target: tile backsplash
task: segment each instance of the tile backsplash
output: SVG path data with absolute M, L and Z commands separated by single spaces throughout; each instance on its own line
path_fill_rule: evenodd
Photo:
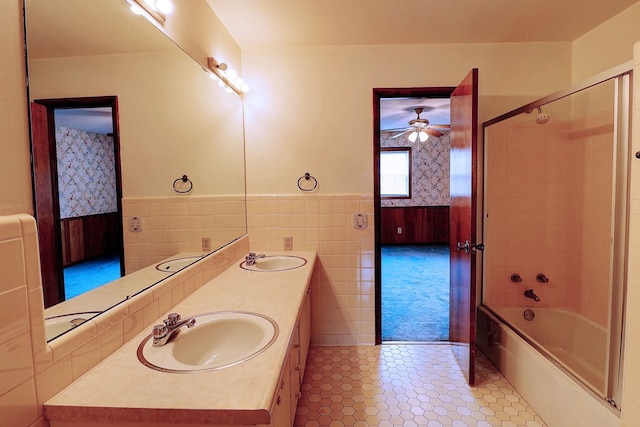
M 45 340 L 43 303 L 35 220 L 27 215 L 0 217 L 0 254 L 6 267 L 0 285 L 0 373 L 0 415 L 3 425 L 41 427 L 46 425 L 42 410 L 42 404 L 108 356 L 205 283 L 223 271 L 248 251 L 248 240 L 246 236 L 229 245 L 185 271 L 179 272 L 148 290 L 131 298 L 105 313 L 80 325 L 71 332 L 47 344 Z
M 314 250 L 318 255 L 312 282 L 312 345 L 350 345 L 373 344 L 375 340 L 374 237 L 373 194 L 336 194 L 330 195 L 302 194 L 297 195 L 251 195 L 247 196 L 248 225 L 251 249 L 255 251 L 282 251 L 284 247 L 283 237 L 293 237 L 293 250 Z M 353 224 L 354 213 L 365 213 L 368 217 L 368 229 L 354 229 Z

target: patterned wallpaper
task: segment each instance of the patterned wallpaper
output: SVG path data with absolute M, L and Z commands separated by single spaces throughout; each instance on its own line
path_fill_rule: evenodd
M 62 219 L 113 212 L 117 212 L 117 201 L 113 139 L 108 136 L 59 126 L 56 130 L 56 141 L 60 215 Z
M 397 206 L 448 206 L 450 202 L 449 183 L 450 134 L 447 132 L 441 137 L 430 136 L 426 142 L 417 141 L 412 143 L 405 137 L 390 139 L 398 132 L 381 132 L 381 138 L 380 143 L 381 147 L 412 147 L 412 199 L 403 199 L 381 200 L 382 207 Z

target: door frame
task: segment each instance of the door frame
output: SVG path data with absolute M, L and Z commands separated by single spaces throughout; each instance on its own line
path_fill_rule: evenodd
M 373 88 L 373 147 L 374 215 L 374 266 L 375 312 L 375 344 L 378 345 L 382 343 L 382 272 L 381 263 L 382 231 L 380 185 L 380 99 L 385 98 L 449 98 L 455 87 L 419 87 L 415 88 Z
M 32 123 L 31 136 L 32 171 L 34 208 L 37 225 L 39 246 L 50 250 L 40 251 L 40 258 L 45 308 L 56 304 L 64 300 L 64 284 L 62 260 L 62 249 L 58 185 L 54 113 L 55 109 L 91 108 L 110 107 L 112 114 L 114 153 L 115 165 L 117 209 L 118 247 L 121 275 L 125 272 L 122 221 L 122 183 L 120 150 L 118 101 L 117 96 L 90 97 L 43 99 L 33 100 L 30 113 Z M 44 116 L 36 120 L 34 114 L 36 109 L 40 110 L 44 107 Z

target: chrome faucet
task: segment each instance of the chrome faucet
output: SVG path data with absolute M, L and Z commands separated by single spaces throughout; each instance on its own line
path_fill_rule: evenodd
M 249 252 L 249 253 L 245 258 L 245 264 L 249 266 L 254 265 L 257 259 L 263 258 L 267 255 L 263 254 L 258 255 L 254 252 Z
M 189 328 L 193 327 L 196 323 L 196 319 L 192 317 L 182 320 L 180 314 L 176 313 L 170 313 L 167 319 L 163 320 L 163 325 L 155 325 L 152 332 L 153 342 L 153 346 L 163 346 L 173 337 L 178 333 L 180 328 L 186 325 Z
M 540 300 L 540 298 L 534 293 L 533 289 L 529 289 L 524 292 L 524 296 L 528 298 L 530 298 L 537 302 L 541 301 Z

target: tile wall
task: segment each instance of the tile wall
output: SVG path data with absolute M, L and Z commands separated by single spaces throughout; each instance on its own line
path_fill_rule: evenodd
M 255 251 L 283 251 L 283 237 L 293 236 L 293 250 L 309 250 L 317 252 L 318 258 L 312 282 L 312 345 L 352 345 L 373 344 L 375 340 L 374 279 L 374 223 L 372 194 L 349 194 L 317 195 L 312 193 L 296 195 L 248 195 L 248 224 L 251 249 Z M 354 229 L 352 225 L 352 215 L 359 212 L 368 214 L 368 228 L 363 230 Z
M 44 335 L 44 315 L 38 258 L 35 222 L 31 216 L 16 216 L 0 217 L 0 256 L 6 263 L 0 287 L 0 345 L 0 419 L 4 425 L 20 427 L 45 427 L 42 410 L 43 403 L 108 356 L 129 340 L 162 316 L 180 301 L 234 263 L 248 251 L 248 238 L 244 237 L 211 256 L 206 258 L 187 270 L 177 273 L 149 290 L 132 298 L 106 313 L 79 326 L 70 334 L 65 335 L 47 344 Z
M 486 252 L 486 280 L 484 300 L 489 306 L 549 306 L 569 308 L 602 325 L 607 326 L 610 259 L 610 247 L 613 132 L 613 120 L 611 114 L 599 114 L 572 121 L 553 120 L 542 126 L 535 123 L 534 117 L 523 115 L 492 126 L 488 132 L 486 212 L 485 244 L 492 249 Z M 533 289 L 542 301 L 535 302 L 523 296 L 525 289 Z M 550 278 L 549 283 L 541 284 L 536 281 L 537 273 L 543 273 Z M 513 273 L 518 273 L 523 279 L 521 283 L 514 283 L 509 279 Z
M 122 203 L 126 274 L 130 273 L 158 262 L 177 253 L 184 252 L 202 252 L 202 237 L 211 237 L 211 244 L 214 249 L 246 233 L 245 206 L 245 195 L 206 196 L 184 195 L 186 196 L 123 198 Z M 134 215 L 142 219 L 142 231 L 136 232 L 129 231 L 129 221 Z

